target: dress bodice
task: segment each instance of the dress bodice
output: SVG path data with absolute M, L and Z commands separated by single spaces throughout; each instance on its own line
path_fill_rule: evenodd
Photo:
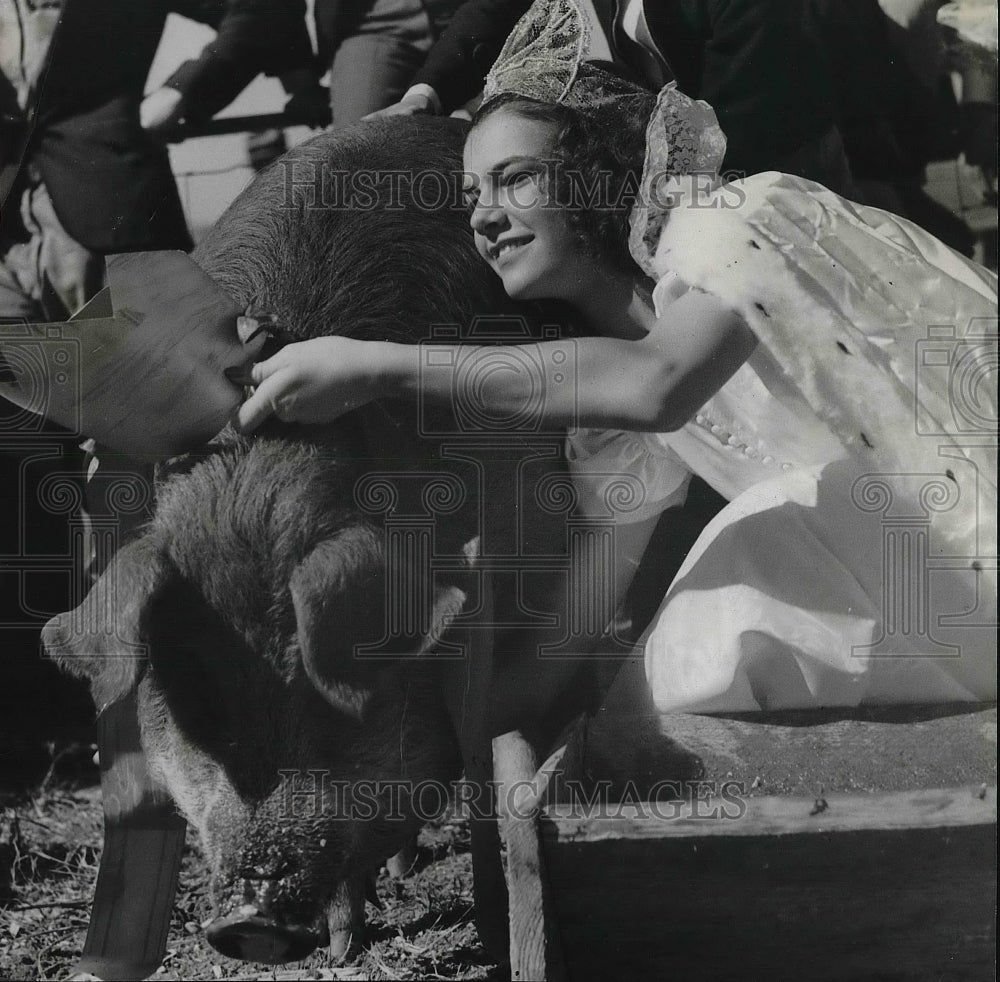
M 922 474 L 931 479 L 952 481 L 952 456 L 977 468 L 983 488 L 995 496 L 995 444 L 981 446 L 996 428 L 979 420 L 996 420 L 995 382 L 978 384 L 973 409 L 965 392 L 951 377 L 960 359 L 988 367 L 996 349 L 996 276 L 953 252 L 914 225 L 888 213 L 847 202 L 817 184 L 769 172 L 724 186 L 670 212 L 649 264 L 659 277 L 653 300 L 660 313 L 688 288 L 708 291 L 742 316 L 759 340 L 753 355 L 683 428 L 672 434 L 624 434 L 600 439 L 603 469 L 641 458 L 650 501 L 657 486 L 680 487 L 682 473 L 696 472 L 729 500 L 783 470 L 810 469 L 850 456 L 871 474 Z M 976 497 L 965 495 L 949 512 L 936 515 L 937 526 L 956 555 L 994 551 L 993 527 L 982 530 Z M 594 439 L 586 430 L 571 440 L 571 453 Z
M 729 501 L 749 488 L 784 471 L 823 466 L 845 456 L 842 443 L 808 405 L 795 388 L 783 384 L 782 375 L 763 346 L 758 346 L 749 358 L 691 420 L 676 432 L 645 435 L 644 442 L 653 454 L 665 447 Z M 675 274 L 669 273 L 659 281 L 653 296 L 658 315 L 689 288 Z
M 785 384 L 780 370 L 761 345 L 689 422 L 673 433 L 578 430 L 568 441 L 571 470 L 584 498 L 604 499 L 599 483 L 615 474 L 636 476 L 642 488 L 643 506 L 616 517 L 629 521 L 641 520 L 653 512 L 681 503 L 690 475 L 695 473 L 729 501 L 754 485 L 790 470 L 820 468 L 846 455 L 841 441 L 801 396 L 797 388 Z M 690 288 L 671 271 L 659 281 L 652 297 L 658 315 Z

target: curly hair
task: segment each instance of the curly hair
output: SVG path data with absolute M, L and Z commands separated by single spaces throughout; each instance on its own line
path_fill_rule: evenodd
M 628 219 L 638 192 L 645 150 L 646 126 L 657 101 L 653 93 L 638 93 L 584 110 L 532 100 L 513 94 L 499 97 L 478 112 L 473 121 L 473 128 L 498 111 L 506 111 L 525 118 L 554 124 L 557 129 L 551 152 L 555 166 L 551 174 L 550 199 L 564 209 L 568 225 L 584 249 L 596 259 L 628 271 L 635 271 L 635 265 L 628 251 Z

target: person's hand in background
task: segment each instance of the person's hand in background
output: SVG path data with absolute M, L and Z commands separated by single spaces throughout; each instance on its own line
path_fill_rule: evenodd
M 140 121 L 143 128 L 152 135 L 159 136 L 176 126 L 182 118 L 184 112 L 183 99 L 180 92 L 170 86 L 164 86 L 153 91 L 144 98 L 140 107 Z
M 401 115 L 437 115 L 440 111 L 440 104 L 432 90 L 427 85 L 420 88 L 427 91 L 418 91 L 414 89 L 407 91 L 400 101 L 385 108 L 369 114 L 362 119 L 366 120 Z

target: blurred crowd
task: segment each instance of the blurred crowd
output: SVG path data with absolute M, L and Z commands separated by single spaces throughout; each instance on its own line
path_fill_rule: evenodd
M 314 126 L 347 125 L 374 113 L 444 113 L 473 105 L 486 72 L 529 0 L 313 0 L 227 0 L 99 0 L 0 0 L 0 202 L 0 317 L 60 319 L 81 306 L 101 283 L 105 253 L 191 246 L 163 141 L 178 126 L 205 121 L 225 106 L 260 72 L 279 77 L 286 91 L 288 117 Z M 975 240 L 962 221 L 923 193 L 927 162 L 963 156 L 992 180 L 996 173 L 996 58 L 965 58 L 936 21 L 940 0 L 676 0 L 593 0 L 595 50 L 656 89 L 673 77 L 681 89 L 714 105 L 730 143 L 725 167 L 736 174 L 778 169 L 811 177 L 844 194 L 911 218 L 963 253 L 970 254 Z M 143 91 L 168 13 L 178 13 L 216 28 L 216 39 L 151 92 Z M 257 137 L 251 144 L 252 161 L 262 167 L 281 149 L 281 140 Z

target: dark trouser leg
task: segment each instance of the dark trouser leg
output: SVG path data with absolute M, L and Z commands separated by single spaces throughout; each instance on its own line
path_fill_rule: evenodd
M 808 142 L 776 163 L 775 169 L 815 181 L 850 200 L 859 200 L 859 193 L 852 175 L 840 131 L 832 125 L 824 133 Z
M 354 33 L 343 39 L 333 56 L 330 78 L 332 119 L 335 126 L 348 125 L 399 100 L 408 87 L 434 41 L 435 27 L 419 0 L 375 0 Z

